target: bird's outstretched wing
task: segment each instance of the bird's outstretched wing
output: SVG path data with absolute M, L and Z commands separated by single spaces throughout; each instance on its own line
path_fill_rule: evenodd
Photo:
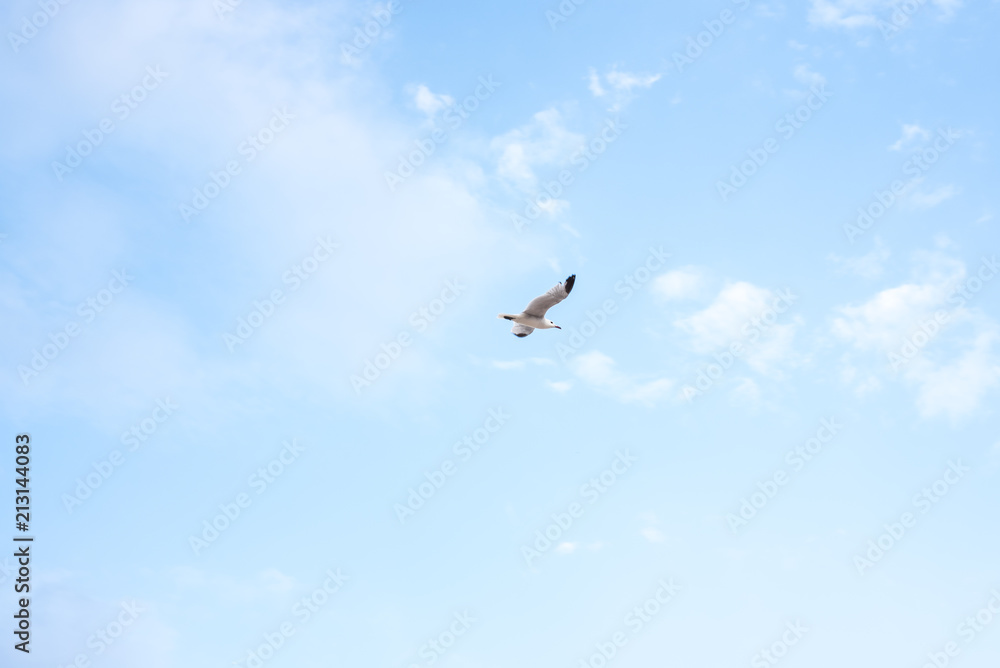
M 511 331 L 515 336 L 522 338 L 527 336 L 531 334 L 535 329 L 532 327 L 520 324 L 514 324 Z
M 531 315 L 539 317 L 544 317 L 547 311 L 553 306 L 564 300 L 570 294 L 575 282 L 575 274 L 567 278 L 564 283 L 560 283 L 541 296 L 537 297 L 531 301 L 524 311 L 525 315 Z

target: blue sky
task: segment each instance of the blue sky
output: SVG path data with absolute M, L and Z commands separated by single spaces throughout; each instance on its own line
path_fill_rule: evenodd
M 955 667 L 994 666 L 1000 654 L 997 497 L 1000 354 L 995 64 L 998 3 L 933 0 L 902 6 L 879 0 L 690 3 L 512 2 L 487 5 L 192 1 L 17 3 L 4 8 L 0 233 L 4 373 L 0 375 L 5 475 L 13 476 L 13 435 L 32 434 L 33 638 L 30 657 L 4 647 L 4 666 L 454 666 L 922 666 L 943 656 Z M 573 273 L 574 293 L 548 315 L 563 327 L 516 339 L 496 313 L 511 312 Z M 0 559 L 4 609 L 14 610 L 12 561 Z

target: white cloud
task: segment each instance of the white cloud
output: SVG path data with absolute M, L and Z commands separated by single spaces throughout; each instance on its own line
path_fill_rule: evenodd
M 579 548 L 580 544 L 576 542 L 570 542 L 566 541 L 568 542 L 563 542 L 557 545 L 556 550 L 558 553 L 565 554 L 571 554 Z
M 853 365 L 852 359 L 853 357 L 852 353 L 845 353 L 841 358 L 842 366 L 839 373 L 840 379 L 845 385 L 854 385 L 853 389 L 856 396 L 863 397 L 870 393 L 881 389 L 882 384 L 878 377 L 870 373 L 863 379 L 859 379 L 859 371 L 857 367 Z
M 879 20 L 891 23 L 893 14 L 896 10 L 897 0 L 813 0 L 807 17 L 810 24 L 817 27 L 853 29 L 877 26 Z M 937 20 L 949 20 L 962 4 L 961 0 L 932 0 L 932 4 L 940 10 Z M 912 19 L 912 11 L 907 17 Z M 904 21 L 901 25 L 906 25 L 909 21 Z
M 684 267 L 668 272 L 655 278 L 651 286 L 654 293 L 667 300 L 681 300 L 697 298 L 701 295 L 705 285 L 705 278 L 701 270 L 694 267 Z
M 732 391 L 734 402 L 747 407 L 756 407 L 760 404 L 761 398 L 761 391 L 759 386 L 752 378 L 743 377 Z
M 426 85 L 420 84 L 413 91 L 413 95 L 414 103 L 419 110 L 430 117 L 434 116 L 438 112 L 454 104 L 454 98 L 443 94 L 439 95 L 431 92 Z
M 868 301 L 858 306 L 843 306 L 838 309 L 840 315 L 833 319 L 833 332 L 842 339 L 852 343 L 861 350 L 888 350 L 897 346 L 918 320 L 930 314 L 945 298 L 946 294 L 943 286 L 928 284 L 905 284 L 881 291 Z
M 278 569 L 271 568 L 260 572 L 257 577 L 262 587 L 271 592 L 276 593 L 284 593 L 289 591 L 294 587 L 296 583 L 295 579 L 282 573 Z
M 614 363 L 611 358 L 597 351 L 593 351 L 579 355 L 571 363 L 575 374 L 585 381 L 595 385 L 603 385 L 611 382 L 615 375 L 613 369 Z
M 890 254 L 889 249 L 885 246 L 880 237 L 876 236 L 874 240 L 875 248 L 868 253 L 859 257 L 843 258 L 833 253 L 828 257 L 837 265 L 839 273 L 848 273 L 871 279 L 879 277 L 883 273 L 884 265 Z
M 598 389 L 609 393 L 624 403 L 639 403 L 650 406 L 667 397 L 674 386 L 674 381 L 667 379 L 661 379 L 645 382 L 639 382 L 616 370 L 614 360 L 597 350 L 581 354 L 570 361 L 569 366 L 575 375 L 588 384 Z
M 952 419 L 967 417 L 978 409 L 986 392 L 1000 382 L 1000 360 L 993 349 L 1000 336 L 1000 330 L 992 323 L 980 330 L 971 343 L 958 357 L 949 363 L 936 363 L 923 355 L 912 361 L 905 375 L 906 379 L 918 385 L 917 405 L 923 417 L 947 416 Z
M 491 363 L 494 368 L 502 370 L 520 370 L 525 368 L 528 363 L 538 366 L 550 366 L 554 364 L 553 360 L 546 358 L 528 358 L 523 360 L 518 360 L 502 361 L 498 360 Z
M 936 252 L 919 254 L 917 259 L 920 264 L 918 268 L 919 281 L 907 283 L 880 291 L 867 301 L 857 306 L 851 305 L 838 307 L 833 322 L 833 333 L 841 339 L 851 343 L 859 350 L 875 350 L 883 352 L 897 348 L 905 336 L 909 334 L 919 320 L 927 317 L 943 304 L 954 284 L 965 276 L 965 267 L 963 263 Z
M 796 366 L 802 363 L 802 356 L 794 351 L 794 340 L 797 332 L 804 322 L 800 316 L 790 316 L 790 322 L 775 324 L 766 329 L 757 342 L 750 344 L 748 352 L 744 354 L 743 358 L 748 366 L 753 370 L 762 375 L 777 379 L 784 378 L 783 367 Z M 751 398 L 753 388 L 744 387 L 744 398 Z
M 558 110 L 550 108 L 536 113 L 528 123 L 493 139 L 490 146 L 499 154 L 497 170 L 498 175 L 526 193 L 533 194 L 537 186 L 536 169 L 540 167 L 554 167 L 568 160 L 573 153 L 583 146 L 585 138 L 581 135 L 565 129 L 562 116 Z
M 603 77 L 594 68 L 590 69 L 588 80 L 588 88 L 595 97 L 604 97 L 608 95 L 610 89 L 613 93 L 614 102 L 608 110 L 615 111 L 621 110 L 632 100 L 634 89 L 648 88 L 661 78 L 662 74 L 640 74 L 622 71 L 618 70 L 617 66 L 613 66 Z M 607 87 L 602 85 L 602 78 Z
M 793 75 L 796 80 L 805 85 L 810 87 L 815 86 L 819 86 L 826 83 L 826 78 L 822 75 L 809 69 L 808 65 L 804 64 L 799 64 L 793 71 Z
M 595 97 L 601 97 L 606 94 L 606 90 L 602 87 L 600 75 L 596 72 L 595 68 L 591 68 L 589 74 L 589 83 L 588 88 Z
M 877 25 L 877 18 L 872 12 L 877 3 L 872 0 L 813 0 L 809 11 L 808 20 L 811 25 L 819 27 L 840 28 L 846 28 L 850 29 Z
M 1000 467 L 1000 440 L 992 445 L 987 452 L 987 459 L 986 470 L 992 474 L 996 472 Z
M 661 78 L 661 74 L 650 75 L 648 74 L 638 74 L 623 72 L 614 69 L 605 75 L 605 79 L 614 89 L 628 92 L 635 88 L 648 88 Z
M 641 535 L 650 543 L 664 543 L 666 538 L 664 533 L 658 529 L 651 527 L 647 527 L 640 530 Z
M 958 190 L 955 186 L 950 184 L 939 187 L 932 191 L 926 193 L 916 190 L 912 190 L 906 197 L 906 201 L 911 205 L 923 209 L 931 208 L 949 199 L 957 194 Z
M 857 384 L 854 391 L 858 397 L 862 397 L 870 393 L 881 389 L 882 385 L 881 381 L 874 374 L 869 374 L 864 380 Z
M 948 20 L 954 15 L 958 8 L 963 6 L 962 0 L 933 0 L 933 4 L 941 10 L 941 14 L 938 16 L 939 20 Z
M 951 239 L 946 233 L 941 233 L 934 236 L 934 242 L 936 247 L 942 249 L 958 249 L 958 244 Z
M 584 546 L 581 542 L 564 541 L 558 544 L 555 549 L 556 553 L 568 555 L 572 554 Z M 600 540 L 586 545 L 586 548 L 591 551 L 598 551 L 605 545 Z
M 666 541 L 666 535 L 654 525 L 660 524 L 657 516 L 652 512 L 646 512 L 641 514 L 641 518 L 646 526 L 640 529 L 640 534 L 648 541 L 652 543 L 662 543 Z
M 955 285 L 967 275 L 964 263 L 937 252 L 918 254 L 917 280 L 880 291 L 861 305 L 839 307 L 833 321 L 833 331 L 839 338 L 852 344 L 855 350 L 871 354 L 869 369 L 863 373 L 856 367 L 860 362 L 845 355 L 841 379 L 852 386 L 859 397 L 881 388 L 884 379 L 896 379 L 916 389 L 916 405 L 923 417 L 947 416 L 952 419 L 964 418 L 978 410 L 986 393 L 1000 382 L 1000 360 L 995 349 L 1000 337 L 1000 326 L 977 309 L 949 304 L 947 300 Z M 890 371 L 889 352 L 900 357 L 904 341 L 910 340 L 919 323 L 930 319 L 939 309 L 948 311 L 946 324 L 913 356 L 905 357 L 898 374 Z
M 546 381 L 546 387 L 558 393 L 564 393 L 568 391 L 572 388 L 572 382 L 568 381 Z
M 568 200 L 552 198 L 543 202 L 539 201 L 535 202 L 536 206 L 548 215 L 553 218 L 570 208 L 570 204 Z
M 899 139 L 893 144 L 888 147 L 891 151 L 899 151 L 904 146 L 909 144 L 918 138 L 925 140 L 930 138 L 930 132 L 923 128 L 918 123 L 912 124 L 903 124 L 902 129 L 902 133 Z
M 752 318 L 757 317 L 769 306 L 773 297 L 771 291 L 758 287 L 746 282 L 736 282 L 725 285 L 708 307 L 689 316 L 675 321 L 674 325 L 691 336 L 691 347 L 698 353 L 710 353 L 743 338 L 741 330 Z
M 696 353 L 706 355 L 725 349 L 738 342 L 745 346 L 741 358 L 755 372 L 775 378 L 783 377 L 782 367 L 800 363 L 800 357 L 794 350 L 793 344 L 796 333 L 803 323 L 802 319 L 787 312 L 795 303 L 795 294 L 790 294 L 790 304 L 780 301 L 774 292 L 745 282 L 727 283 L 707 307 L 688 316 L 674 321 L 674 326 L 689 335 L 688 346 Z M 772 307 L 776 304 L 787 311 L 780 314 Z M 765 317 L 771 320 L 765 323 Z
M 644 383 L 632 383 L 618 395 L 622 402 L 628 403 L 635 402 L 650 406 L 667 397 L 675 384 L 673 380 L 664 378 Z

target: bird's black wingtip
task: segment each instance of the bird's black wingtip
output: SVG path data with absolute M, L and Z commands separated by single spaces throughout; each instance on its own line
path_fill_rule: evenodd
M 515 336 L 522 338 L 526 337 L 529 334 L 525 333 L 515 333 Z
M 565 289 L 567 294 L 569 294 L 574 286 L 575 282 L 576 275 L 574 274 L 566 278 L 565 285 Z

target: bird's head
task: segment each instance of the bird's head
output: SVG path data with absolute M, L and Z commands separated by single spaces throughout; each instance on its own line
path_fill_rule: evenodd
M 548 320 L 548 324 L 552 327 L 554 328 L 561 329 L 561 327 L 557 325 L 553 322 L 550 320 Z

